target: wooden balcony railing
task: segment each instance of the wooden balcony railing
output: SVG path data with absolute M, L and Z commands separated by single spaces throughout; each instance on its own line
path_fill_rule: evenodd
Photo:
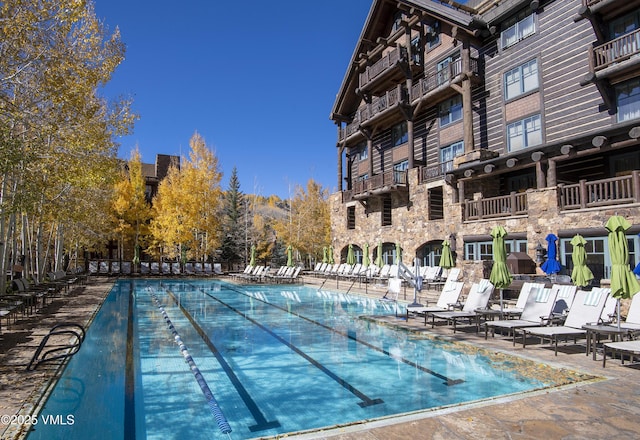
M 407 48 L 400 46 L 387 54 L 371 66 L 367 67 L 366 70 L 359 75 L 359 87 L 362 89 L 375 80 L 382 74 L 390 69 L 394 68 L 400 61 L 406 61 L 408 56 Z
M 445 174 L 453 169 L 453 161 L 448 161 L 436 165 L 428 166 L 424 166 L 420 167 L 419 172 L 419 182 L 427 182 L 443 178 Z
M 374 97 L 370 103 L 360 107 L 356 113 L 352 122 L 343 127 L 339 127 L 338 135 L 340 142 L 358 131 L 360 125 L 400 103 L 406 103 L 408 98 L 406 88 L 401 85 L 399 85 L 388 91 L 383 96 Z
M 464 220 L 476 220 L 523 215 L 528 214 L 527 197 L 526 193 L 519 193 L 513 192 L 506 196 L 501 196 L 468 201 L 463 201 L 463 208 Z
M 636 55 L 640 54 L 640 29 L 634 31 L 614 39 L 603 44 L 590 49 L 592 54 L 591 59 L 592 67 L 593 71 L 599 71 L 612 65 L 626 60 Z
M 450 83 L 463 73 L 462 70 L 462 60 L 459 59 L 454 62 L 450 63 L 447 67 L 433 74 L 422 79 L 412 86 L 410 97 L 412 102 L 423 97 L 433 90 L 439 87 Z M 477 58 L 471 58 L 470 63 L 472 74 L 479 75 L 479 66 Z
M 632 203 L 640 203 L 640 171 L 636 170 L 630 175 L 588 182 L 583 180 L 576 184 L 566 185 L 558 184 L 560 209 L 564 210 L 583 209 L 593 207 L 609 206 Z
M 360 180 L 353 182 L 352 189 L 343 191 L 343 202 L 364 198 L 362 196 L 382 194 L 393 191 L 396 191 L 400 188 L 406 188 L 408 183 L 407 170 L 401 171 L 393 170 L 387 172 L 375 175 L 367 179 Z

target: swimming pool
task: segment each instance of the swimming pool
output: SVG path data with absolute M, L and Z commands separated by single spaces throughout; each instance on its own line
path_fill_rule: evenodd
M 43 407 L 39 419 L 58 423 L 37 423 L 28 439 L 104 439 L 229 438 L 220 430 L 202 383 L 209 389 L 232 430 L 230 437 L 236 439 L 276 436 L 281 434 L 341 425 L 552 386 L 554 377 L 547 369 L 536 370 L 533 363 L 502 355 L 493 355 L 476 348 L 405 331 L 398 331 L 360 316 L 395 314 L 394 305 L 367 298 L 301 286 L 238 286 L 217 280 L 180 279 L 118 280 L 93 322 L 80 352 L 73 357 Z M 176 345 L 176 334 L 184 346 Z M 188 359 L 180 349 L 188 349 Z

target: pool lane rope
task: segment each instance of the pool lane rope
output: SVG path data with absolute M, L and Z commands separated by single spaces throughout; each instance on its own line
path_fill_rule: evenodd
M 207 401 L 209 407 L 221 432 L 229 437 L 232 430 L 218 403 L 192 357 L 189 353 L 186 346 L 181 339 L 181 338 L 155 293 L 148 291 L 160 311 L 180 350 L 185 360 L 188 364 L 198 383 Z

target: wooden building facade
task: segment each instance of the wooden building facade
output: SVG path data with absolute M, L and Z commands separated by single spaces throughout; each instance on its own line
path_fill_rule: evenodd
M 337 125 L 337 166 L 339 191 L 331 196 L 333 248 L 344 254 L 350 243 L 361 253 L 367 242 L 373 250 L 381 242 L 384 260 L 393 261 L 398 243 L 405 262 L 417 257 L 424 266 L 437 264 L 442 240 L 453 240 L 458 262 L 470 276 L 482 276 L 491 257 L 491 228 L 502 224 L 509 233 L 507 245 L 509 252 L 525 252 L 533 259 L 540 258 L 540 245 L 546 246 L 545 237 L 550 233 L 559 236 L 559 257 L 565 271 L 570 272 L 571 237 L 579 232 L 587 238 L 590 265 L 598 278 L 607 278 L 610 265 L 604 224 L 611 214 L 623 215 L 634 225 L 628 232 L 632 264 L 640 260 L 640 22 L 640 0 L 477 0 L 461 4 L 423 0 L 374 0 L 340 88 L 330 117 Z

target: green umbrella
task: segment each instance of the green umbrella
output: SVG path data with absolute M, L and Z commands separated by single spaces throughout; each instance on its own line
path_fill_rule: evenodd
M 354 265 L 356 262 L 353 246 L 354 245 L 350 244 L 348 246 L 348 250 L 346 259 L 346 263 L 350 265 Z
M 293 267 L 293 249 L 291 245 L 290 244 L 287 248 L 286 253 L 287 251 L 287 266 L 289 267 Z
M 363 254 L 364 252 L 363 259 L 363 266 L 367 267 L 370 265 L 369 248 L 369 243 L 365 243 L 364 245 L 364 249 Z
M 445 239 L 442 243 L 442 252 L 439 264 L 439 266 L 445 269 L 449 269 L 455 266 L 455 262 L 452 254 L 449 241 Z
M 333 248 L 331 245 L 328 249 L 328 263 L 330 264 L 334 264 L 333 249 Z
M 503 307 L 503 289 L 509 286 L 512 280 L 512 275 L 510 274 L 506 264 L 506 249 L 504 239 L 507 235 L 506 230 L 501 226 L 497 226 L 492 229 L 491 234 L 493 238 L 493 266 L 490 275 L 489 280 L 494 286 L 496 288 L 500 289 L 500 300 L 501 312 Z
M 376 266 L 381 267 L 384 265 L 383 256 L 383 247 L 382 242 L 379 242 L 377 248 L 377 254 L 376 258 L 375 263 Z
M 640 284 L 633 273 L 631 271 L 629 263 L 629 256 L 627 240 L 625 233 L 632 225 L 622 216 L 615 215 L 610 218 L 604 226 L 609 231 L 608 238 L 608 242 L 611 264 L 611 274 L 610 279 L 611 291 L 611 295 L 617 299 L 618 326 L 620 326 L 620 299 L 624 298 L 629 299 L 640 290 Z
M 323 254 L 322 263 L 328 263 L 328 250 L 326 246 L 324 246 L 323 249 Z
M 251 266 L 255 266 L 256 262 L 255 257 L 256 250 L 255 245 L 252 245 L 250 251 L 250 258 L 249 265 Z
M 570 242 L 573 247 L 572 256 L 573 267 L 571 277 L 573 284 L 579 287 L 584 287 L 589 285 L 594 276 L 592 272 L 586 264 L 587 257 L 585 247 L 586 241 L 580 234 L 576 234 Z
M 402 262 L 402 258 L 401 247 L 400 243 L 396 243 L 396 264 L 398 264 Z

